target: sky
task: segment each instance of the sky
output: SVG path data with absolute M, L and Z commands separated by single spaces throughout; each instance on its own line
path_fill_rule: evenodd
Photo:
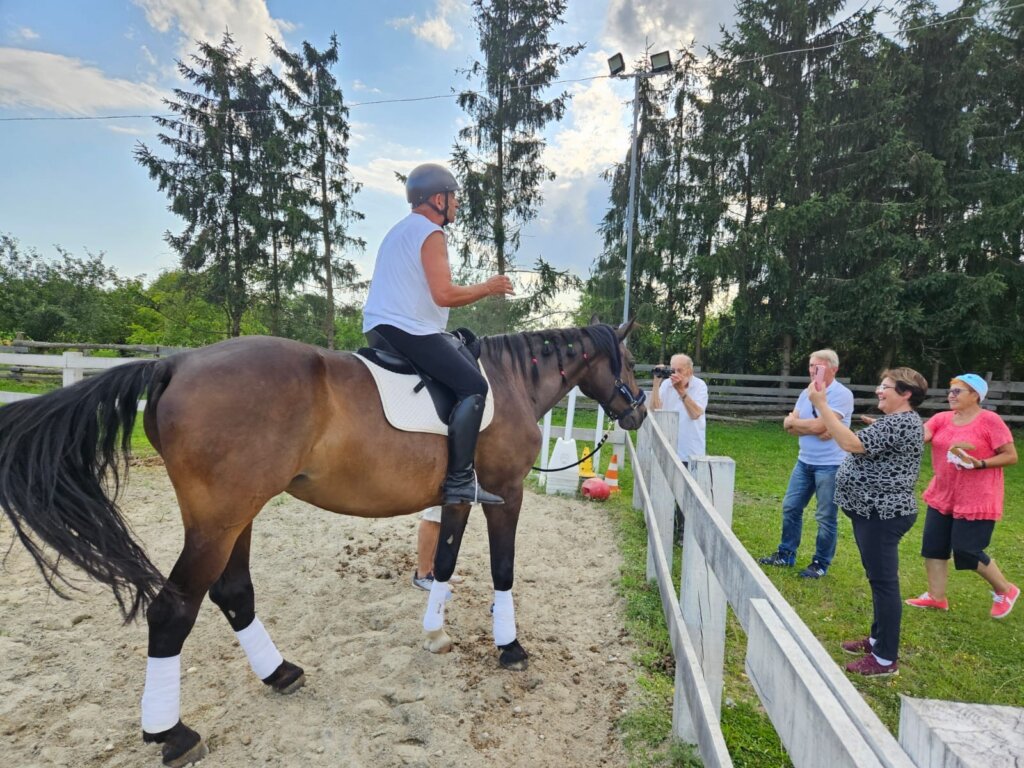
M 0 231 L 51 258 L 60 246 L 78 257 L 98 253 L 123 276 L 143 276 L 148 281 L 178 264 L 178 257 L 164 240 L 165 232 L 180 233 L 183 222 L 167 211 L 167 199 L 132 156 L 139 141 L 163 155 L 152 114 L 168 114 L 162 100 L 183 84 L 174 63 L 194 52 L 197 39 L 217 42 L 228 29 L 246 56 L 271 64 L 267 36 L 296 51 L 304 40 L 323 50 L 332 32 L 339 37 L 341 59 L 335 72 L 351 113 L 351 174 L 363 186 L 353 205 L 366 216 L 351 233 L 367 241 L 365 252 L 349 254 L 368 280 L 379 242 L 389 227 L 409 210 L 395 175 L 423 162 L 447 162 L 458 131 L 467 121 L 451 93 L 478 85 L 458 73 L 480 57 L 470 0 L 88 0 L 0 0 Z M 547 129 L 544 162 L 558 177 L 545 185 L 538 217 L 525 231 L 515 263 L 528 268 L 538 257 L 585 278 L 601 248 L 597 227 L 607 207 L 608 187 L 600 174 L 626 155 L 630 139 L 632 80 L 607 79 L 607 58 L 621 50 L 628 63 L 645 51 L 674 50 L 694 39 L 699 46 L 718 43 L 720 25 L 731 23 L 732 5 L 724 0 L 568 0 L 564 21 L 551 38 L 562 43 L 586 42 L 586 49 L 560 71 L 573 98 L 565 118 Z M 12 118 L 110 118 L 116 119 L 8 120 Z M 392 103 L 373 102 L 436 96 L 440 98 Z

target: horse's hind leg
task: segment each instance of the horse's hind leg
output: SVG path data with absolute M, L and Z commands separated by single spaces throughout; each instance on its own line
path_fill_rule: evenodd
M 249 565 L 252 527 L 251 522 L 237 539 L 225 569 L 209 591 L 210 598 L 221 610 L 230 624 L 249 661 L 250 666 L 263 683 L 282 693 L 290 693 L 300 688 L 305 681 L 303 669 L 283 659 L 263 625 L 255 615 L 255 600 Z
M 239 530 L 205 530 L 187 529 L 184 548 L 170 574 L 167 585 L 158 595 L 148 609 L 149 638 L 146 682 L 142 700 L 142 716 L 143 738 L 145 742 L 161 744 L 164 764 L 176 768 L 201 759 L 207 751 L 199 734 L 184 725 L 180 718 L 180 656 L 183 645 L 193 627 L 201 603 L 208 590 L 225 569 Z

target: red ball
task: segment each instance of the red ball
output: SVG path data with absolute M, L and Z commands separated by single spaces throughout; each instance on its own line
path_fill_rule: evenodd
M 590 478 L 583 482 L 581 491 L 584 498 L 592 500 L 603 501 L 609 498 L 611 491 L 610 487 L 599 477 Z

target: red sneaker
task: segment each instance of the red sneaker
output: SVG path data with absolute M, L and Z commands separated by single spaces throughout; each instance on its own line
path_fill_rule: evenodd
M 869 637 L 865 637 L 861 639 L 845 641 L 841 643 L 841 648 L 847 653 L 857 655 L 870 654 L 872 650 L 872 646 Z
M 895 661 L 891 664 L 887 666 L 880 664 L 872 653 L 868 653 L 859 660 L 846 664 L 845 669 L 849 672 L 872 677 L 880 677 L 898 675 L 898 662 Z
M 1015 585 L 1011 584 L 1009 589 L 1005 593 L 1001 594 L 993 593 L 993 603 L 990 614 L 992 618 L 999 619 L 1005 618 L 1011 612 L 1016 600 L 1020 594 L 1020 589 Z
M 906 599 L 905 604 L 912 607 L 934 609 L 944 611 L 949 611 L 948 599 L 936 600 L 927 592 L 916 598 Z

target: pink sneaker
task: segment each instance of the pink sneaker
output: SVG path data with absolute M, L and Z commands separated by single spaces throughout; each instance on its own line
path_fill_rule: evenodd
M 1009 590 L 1002 594 L 993 593 L 993 603 L 990 614 L 992 618 L 1001 619 L 1009 615 L 1020 593 L 1020 589 L 1015 585 L 1011 584 Z
M 899 674 L 898 670 L 899 668 L 898 662 L 894 662 L 887 666 L 880 664 L 872 653 L 867 653 L 860 659 L 845 665 L 845 669 L 849 672 L 871 677 L 881 677 L 895 675 Z
M 905 604 L 912 607 L 934 609 L 944 611 L 949 611 L 948 599 L 936 600 L 927 592 L 916 598 L 906 599 Z

